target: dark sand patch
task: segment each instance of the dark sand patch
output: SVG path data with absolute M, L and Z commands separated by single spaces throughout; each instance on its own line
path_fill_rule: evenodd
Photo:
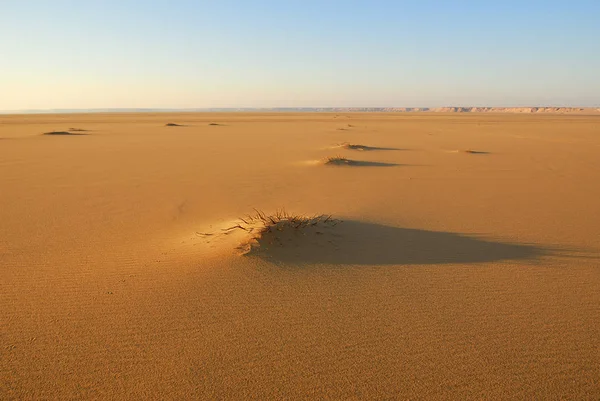
M 180 124 L 174 123 L 168 123 L 166 124 L 165 125 L 165 126 L 170 127 L 180 127 L 185 126 Z

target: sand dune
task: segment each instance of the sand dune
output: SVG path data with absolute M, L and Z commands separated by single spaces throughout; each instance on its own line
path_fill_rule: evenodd
M 0 399 L 600 399 L 599 317 L 600 293 L 600 140 L 597 116 L 572 114 L 383 113 L 295 114 L 281 113 L 103 114 L 0 116 L 0 306 Z M 286 217 L 266 225 L 249 222 L 232 230 L 257 209 L 272 213 L 283 208 L 309 217 L 305 220 Z M 350 149 L 336 149 L 359 167 L 322 166 L 334 143 L 365 144 L 363 153 Z M 86 137 L 41 136 L 64 127 L 81 127 Z M 395 168 L 358 168 L 364 163 L 399 166 Z M 187 126 L 183 129 L 166 129 L 166 120 Z

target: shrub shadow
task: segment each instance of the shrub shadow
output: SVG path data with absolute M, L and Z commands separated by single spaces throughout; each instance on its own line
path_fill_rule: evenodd
M 350 220 L 345 220 L 330 229 L 316 228 L 312 231 L 299 232 L 291 238 L 272 246 L 267 246 L 258 252 L 257 256 L 271 261 L 296 264 L 365 265 L 423 265 L 473 263 L 493 262 L 503 260 L 516 260 L 535 259 L 547 254 L 548 250 L 529 244 L 519 244 L 495 241 L 478 237 L 453 233 L 403 228 Z
M 465 150 L 463 151 L 464 153 L 480 155 L 487 155 L 491 153 L 492 152 L 482 151 L 472 150 L 468 149 L 470 150 Z
M 88 135 L 88 134 L 80 132 L 59 131 L 58 131 L 50 131 L 52 132 L 47 132 L 42 134 L 42 135 L 49 136 L 81 136 Z
M 355 160 L 345 159 L 336 159 L 334 160 L 329 160 L 324 163 L 326 166 L 341 167 L 390 167 L 401 166 L 401 164 L 393 163 L 380 162 L 368 161 Z
M 406 149 L 397 148 L 389 147 L 377 147 L 364 145 L 354 144 L 344 144 L 339 147 L 349 150 L 366 151 L 393 151 L 408 150 Z

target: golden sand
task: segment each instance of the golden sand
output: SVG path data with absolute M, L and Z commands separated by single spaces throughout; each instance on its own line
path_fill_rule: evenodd
M 181 113 L 0 116 L 0 399 L 597 399 L 600 394 L 600 117 L 579 115 L 431 114 L 331 114 L 188 114 Z M 256 208 L 270 214 L 282 209 L 304 216 L 331 215 L 341 223 L 292 228 L 279 226 L 255 239 L 257 251 L 240 255 L 240 247 L 249 242 L 246 230 L 236 229 L 232 235 L 221 234 Z M 306 162 L 336 156 L 371 164 L 338 167 Z M 363 152 L 338 146 L 343 143 L 364 145 Z

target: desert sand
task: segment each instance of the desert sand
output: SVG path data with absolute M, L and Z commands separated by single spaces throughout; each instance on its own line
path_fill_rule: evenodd
M 587 399 L 600 400 L 600 116 L 543 114 L 249 113 L 0 115 L 0 399 Z M 316 225 L 266 233 L 235 229 L 225 233 L 257 209 L 267 215 L 283 210 L 301 216 L 320 216 Z M 328 157 L 340 157 L 355 162 L 326 164 Z

